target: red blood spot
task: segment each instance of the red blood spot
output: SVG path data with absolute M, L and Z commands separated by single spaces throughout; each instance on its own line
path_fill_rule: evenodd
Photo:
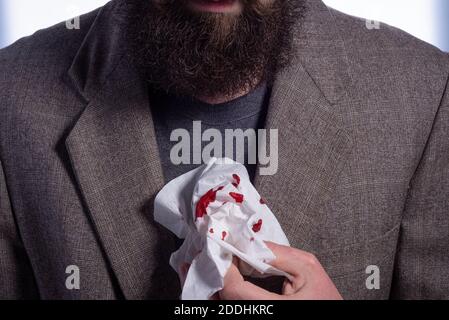
M 252 237 L 251 236 L 250 241 L 254 241 L 255 239 L 256 238 Z
M 228 232 L 224 231 L 222 233 L 222 240 L 224 240 L 227 235 L 227 233 Z
M 266 202 L 261 196 L 259 203 L 260 201 L 260 204 L 266 204 Z
M 262 219 L 259 219 L 257 223 L 256 223 L 252 226 L 252 230 L 255 232 L 259 232 L 260 231 L 262 226 L 262 221 L 263 223 Z
M 205 215 L 207 214 L 207 208 L 209 204 L 215 201 L 217 192 L 223 189 L 223 186 L 220 187 L 216 190 L 210 189 L 206 194 L 201 197 L 196 205 L 196 218 L 201 218 Z
M 232 175 L 232 176 L 234 180 L 234 182 L 232 184 L 235 186 L 233 187 L 238 187 L 238 186 L 240 183 L 240 179 L 239 175 L 235 174 Z
M 238 203 L 242 203 L 244 199 L 244 196 L 242 194 L 233 192 L 230 192 L 229 195 Z
M 212 228 L 211 227 L 209 231 L 212 235 L 214 233 L 214 229 Z

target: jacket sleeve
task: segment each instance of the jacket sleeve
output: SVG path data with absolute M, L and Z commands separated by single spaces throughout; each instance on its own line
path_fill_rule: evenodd
M 0 299 L 34 299 L 39 298 L 36 287 L 32 270 L 26 252 L 19 235 L 12 211 L 10 200 L 7 188 L 3 165 L 0 159 Z
M 398 299 L 449 299 L 449 88 L 447 87 L 434 122 L 432 130 L 420 163 L 411 182 L 408 196 L 403 215 L 392 286 L 391 298 Z

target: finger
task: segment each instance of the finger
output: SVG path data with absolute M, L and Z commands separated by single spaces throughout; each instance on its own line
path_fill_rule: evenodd
M 283 284 L 282 293 L 286 295 L 290 295 L 296 293 L 293 287 L 293 286 L 292 282 L 287 279 L 285 279 Z
M 285 279 L 283 284 L 282 293 L 284 295 L 288 296 L 296 294 L 302 287 L 303 283 L 301 283 L 301 281 L 295 279 L 293 282 L 288 279 Z
M 276 258 L 270 262 L 270 265 L 278 269 L 286 272 L 294 276 L 300 275 L 298 270 L 301 263 L 292 248 L 271 242 L 266 242 L 267 247 L 272 251 Z
M 232 263 L 229 268 L 224 278 L 224 284 L 226 285 L 230 285 L 236 283 L 238 283 L 244 281 L 244 279 L 240 272 L 238 268 L 239 261 L 234 255 Z
M 294 276 L 300 276 L 300 270 L 304 263 L 301 259 L 302 254 L 300 250 L 270 242 L 265 242 L 268 247 L 273 253 L 277 257 L 269 263 L 269 264 L 278 269 L 286 272 Z
M 219 293 L 220 298 L 223 300 L 273 300 L 280 299 L 280 296 L 276 294 L 263 289 L 249 282 L 244 280 L 243 276 L 240 273 L 234 260 L 224 279 L 224 287 Z
M 186 279 L 187 277 L 188 272 L 190 268 L 190 264 L 186 263 L 184 263 L 180 266 L 179 271 L 179 276 L 181 284 L 181 287 L 183 287 Z

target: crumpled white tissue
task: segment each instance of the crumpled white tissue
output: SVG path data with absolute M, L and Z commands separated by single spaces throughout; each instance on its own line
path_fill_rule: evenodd
M 289 245 L 288 240 L 274 215 L 251 183 L 246 169 L 243 165 L 226 158 L 212 158 L 209 162 L 169 182 L 158 194 L 155 199 L 154 210 L 155 220 L 184 240 L 180 249 L 171 255 L 170 264 L 176 271 L 181 279 L 185 279 L 182 291 L 181 300 L 204 300 L 208 299 L 223 288 L 224 277 L 232 262 L 232 255 L 237 256 L 241 261 L 239 268 L 243 275 L 258 277 L 273 275 L 290 277 L 288 274 L 268 264 L 276 257 L 263 241 L 269 241 L 284 245 Z M 190 265 L 186 275 L 186 264 Z

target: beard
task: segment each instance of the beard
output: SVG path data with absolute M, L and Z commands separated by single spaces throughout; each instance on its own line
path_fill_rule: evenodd
M 130 56 L 140 73 L 153 89 L 159 90 L 172 94 L 195 97 L 230 97 L 253 88 L 262 80 L 270 84 L 279 70 L 287 65 L 293 53 L 293 31 L 304 12 L 304 0 L 276 0 L 272 1 L 254 0 L 241 0 L 242 10 L 238 13 L 221 13 L 195 12 L 188 7 L 186 0 L 127 0 L 128 14 L 127 36 Z

